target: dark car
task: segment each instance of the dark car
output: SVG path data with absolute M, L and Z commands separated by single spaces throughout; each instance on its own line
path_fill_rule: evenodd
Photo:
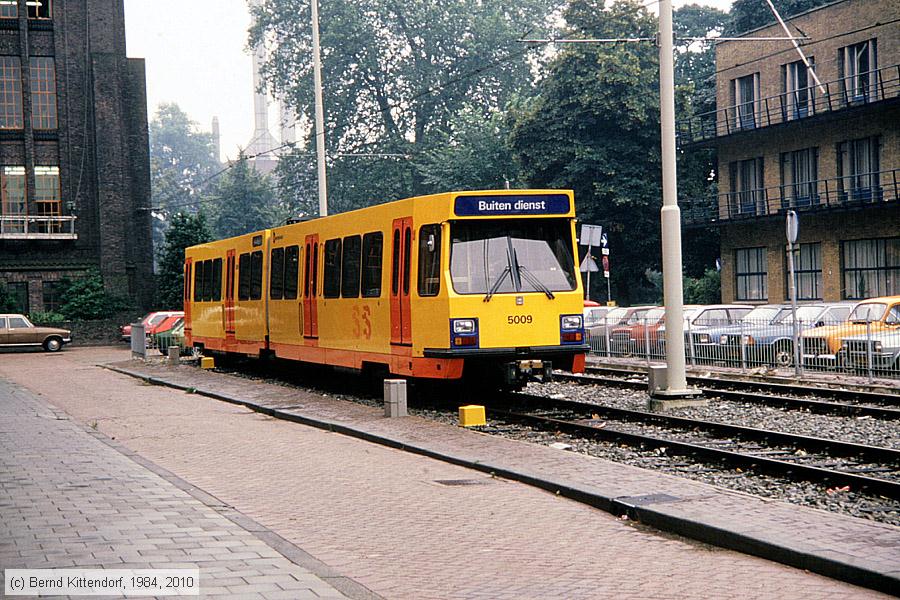
M 38 327 L 32 324 L 23 314 L 0 314 L 0 347 L 42 347 L 49 352 L 55 352 L 60 350 L 64 344 L 70 343 L 72 339 L 70 330 L 47 327 Z

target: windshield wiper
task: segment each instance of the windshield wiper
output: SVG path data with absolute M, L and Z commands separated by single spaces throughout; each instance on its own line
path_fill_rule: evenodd
M 516 266 L 517 272 L 522 276 L 538 290 L 544 292 L 549 299 L 554 299 L 555 297 L 552 291 L 532 273 L 523 265 L 519 264 L 515 250 L 513 252 L 513 260 Z
M 507 276 L 511 276 L 512 272 L 510 267 L 508 264 L 501 273 L 500 277 L 494 283 L 482 301 L 489 302 L 494 294 L 497 292 Z

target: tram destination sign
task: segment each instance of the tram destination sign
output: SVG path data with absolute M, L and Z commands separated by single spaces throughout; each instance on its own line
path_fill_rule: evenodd
M 455 199 L 454 211 L 457 216 L 504 216 L 527 215 L 549 215 L 568 214 L 570 210 L 570 204 L 569 197 L 564 194 L 543 194 L 541 195 L 501 195 L 479 196 L 460 196 Z

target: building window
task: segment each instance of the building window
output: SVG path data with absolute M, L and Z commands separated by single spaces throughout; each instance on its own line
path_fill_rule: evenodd
M 786 121 L 802 118 L 813 113 L 815 104 L 814 95 L 814 89 L 809 83 L 811 78 L 808 67 L 800 60 L 782 66 L 782 81 L 784 94 L 783 115 Z M 810 65 L 815 66 L 810 57 Z
M 767 284 L 767 252 L 765 247 L 737 249 L 735 253 L 736 295 L 736 299 L 741 301 L 754 300 L 764 300 L 768 299 Z
M 880 140 L 878 136 L 840 142 L 837 147 L 837 161 L 839 198 L 843 202 L 864 202 L 882 199 L 882 191 L 880 187 Z
M 763 157 L 753 159 L 738 161 L 730 163 L 730 181 L 731 185 L 730 212 L 732 216 L 765 214 L 767 211 L 765 190 L 763 188 Z
M 818 148 L 809 148 L 790 152 L 782 153 L 780 162 L 781 170 L 782 198 L 782 208 L 790 208 L 818 204 L 819 200 L 817 188 L 818 172 Z
M 4 284 L 0 281 L 0 291 L 5 287 L 6 291 L 13 301 L 13 312 L 26 314 L 30 312 L 30 305 L 28 291 L 28 282 L 11 282 Z
M 17 0 L 0 0 L 0 18 L 17 18 L 18 16 L 17 4 L 18 4 Z
M 57 281 L 42 281 L 42 289 L 43 311 L 48 312 L 58 312 L 62 304 L 62 299 L 61 297 L 63 289 L 61 282 Z
M 45 57 L 32 57 L 30 61 L 30 72 L 32 99 L 32 127 L 37 130 L 50 130 L 57 129 L 57 111 L 55 66 L 53 58 Z
M 752 129 L 757 127 L 757 103 L 759 99 L 759 72 L 732 80 L 732 92 L 735 122 L 735 129 Z
M 21 63 L 18 57 L 0 56 L 0 129 L 20 129 L 24 128 L 21 72 Z
M 842 84 L 843 99 L 845 103 L 863 102 L 875 99 L 876 85 L 877 55 L 876 40 L 872 39 L 860 43 L 840 48 L 838 60 L 839 68 L 839 74 Z
M 25 233 L 26 197 L 26 180 L 24 167 L 6 166 L 0 172 L 0 233 Z
M 795 244 L 794 251 L 794 268 L 796 279 L 798 300 L 822 300 L 822 292 L 821 243 Z M 785 298 L 790 299 L 789 271 L 786 265 L 785 270 L 786 289 Z
M 846 241 L 842 242 L 842 259 L 844 290 L 844 297 L 848 299 L 859 299 L 900 294 L 900 238 L 873 239 Z
M 423 297 L 439 295 L 440 287 L 441 227 L 441 225 L 424 225 L 420 230 L 418 256 L 419 254 L 418 273 L 418 294 Z
M 28 6 L 28 16 L 32 19 L 49 19 L 52 17 L 51 8 L 51 0 L 28 0 L 27 4 Z

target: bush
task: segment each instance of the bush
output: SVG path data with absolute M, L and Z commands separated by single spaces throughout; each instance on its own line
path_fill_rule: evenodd
M 129 302 L 122 298 L 109 294 L 104 287 L 102 277 L 98 271 L 90 271 L 86 277 L 73 280 L 62 280 L 61 285 L 61 301 L 59 312 L 70 320 L 96 320 L 106 318 L 112 313 L 129 309 Z
M 65 322 L 67 320 L 65 316 L 58 312 L 49 311 L 47 312 L 34 312 L 29 315 L 32 322 L 39 325 L 53 325 Z
M 0 282 L 0 313 L 8 313 L 15 312 L 18 308 L 15 298 L 10 294 L 5 286 Z
M 694 304 L 717 304 L 721 302 L 721 276 L 720 272 L 714 269 L 707 269 L 702 277 L 698 278 L 693 278 L 685 277 L 684 282 L 684 291 L 685 303 Z

